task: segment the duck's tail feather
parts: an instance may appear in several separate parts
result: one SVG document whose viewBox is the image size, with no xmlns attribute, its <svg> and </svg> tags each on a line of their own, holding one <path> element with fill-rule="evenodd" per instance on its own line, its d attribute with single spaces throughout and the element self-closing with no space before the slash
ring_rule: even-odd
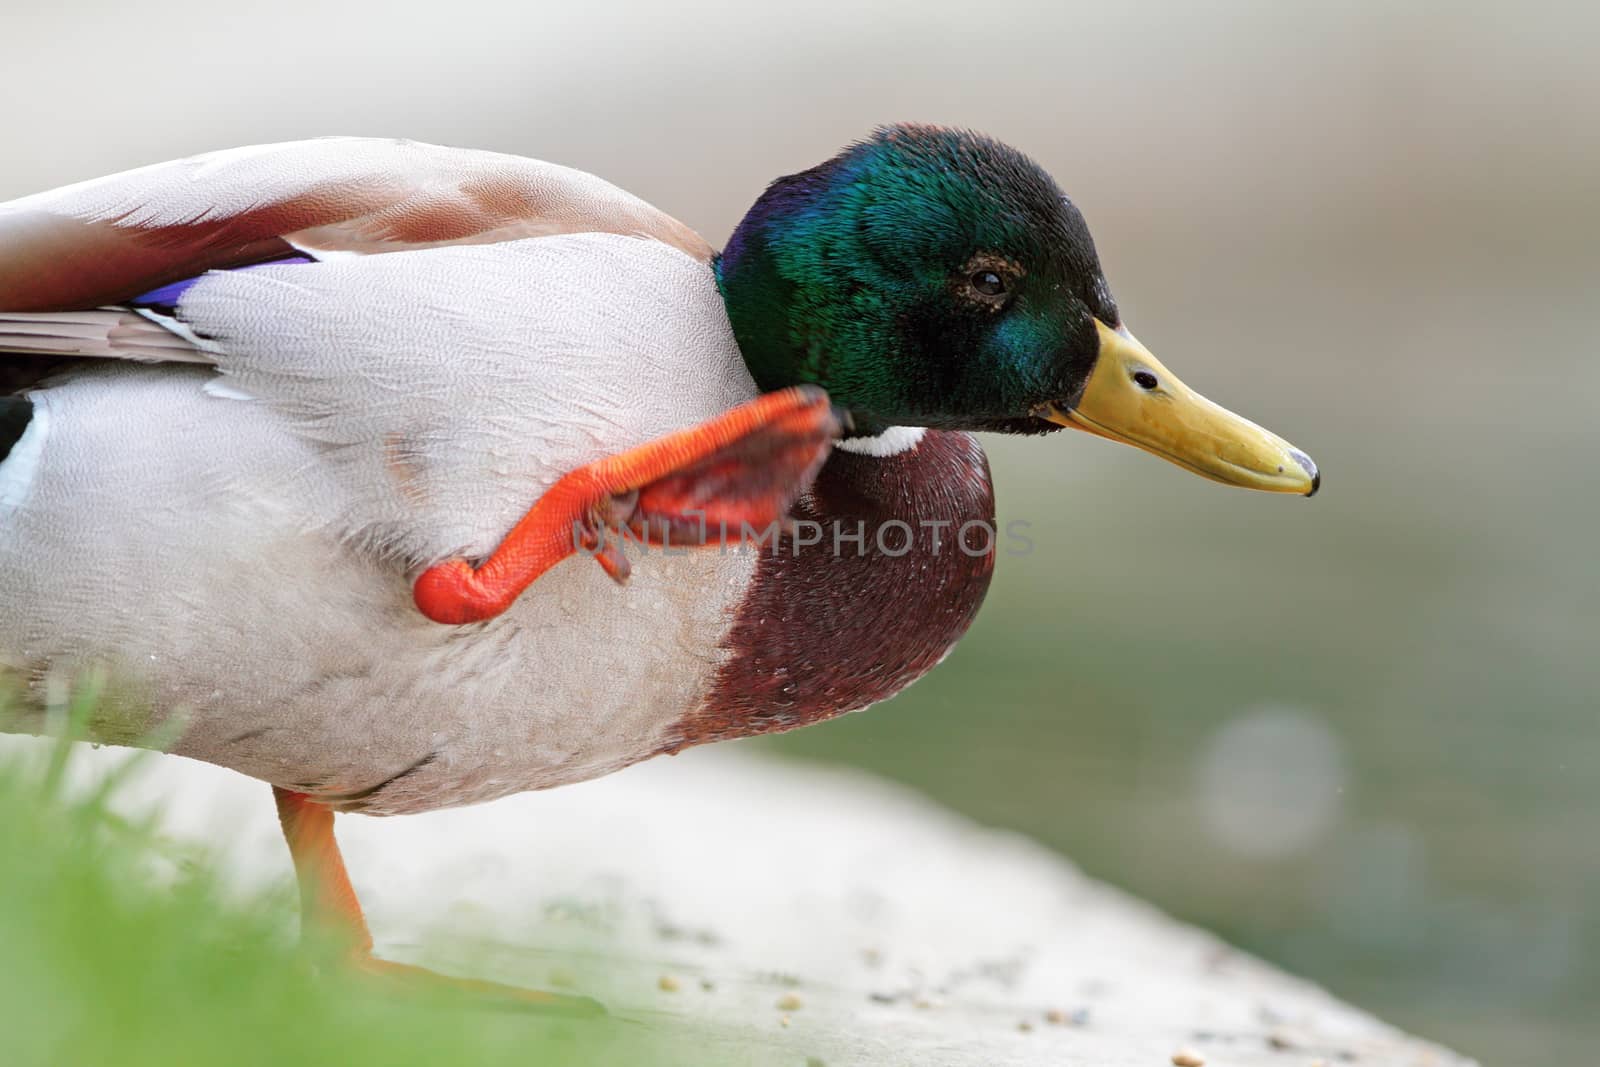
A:
<svg viewBox="0 0 1600 1067">
<path fill-rule="evenodd" d="M 34 405 L 28 398 L 19 396 L 0 396 L 0 463 L 4 462 L 9 455 L 13 447 L 21 438 L 32 420 Z"/>
<path fill-rule="evenodd" d="M 20 504 L 37 468 L 39 447 L 42 431 L 36 419 L 36 406 L 27 396 L 0 396 L 0 523 Z"/>
</svg>

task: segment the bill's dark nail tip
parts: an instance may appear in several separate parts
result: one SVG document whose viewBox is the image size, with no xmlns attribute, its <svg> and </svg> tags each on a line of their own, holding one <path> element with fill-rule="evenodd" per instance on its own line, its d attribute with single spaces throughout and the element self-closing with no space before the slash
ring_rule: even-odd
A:
<svg viewBox="0 0 1600 1067">
<path fill-rule="evenodd" d="M 1320 488 L 1321 480 L 1320 472 L 1314 461 L 1307 454 L 1291 448 L 1288 453 L 1312 479 L 1311 489 L 1305 495 L 1309 497 L 1315 495 Z"/>
</svg>

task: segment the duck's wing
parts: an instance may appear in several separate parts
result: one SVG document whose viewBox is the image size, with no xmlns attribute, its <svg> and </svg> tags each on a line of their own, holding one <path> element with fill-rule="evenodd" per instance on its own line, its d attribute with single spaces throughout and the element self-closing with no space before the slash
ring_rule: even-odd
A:
<svg viewBox="0 0 1600 1067">
<path fill-rule="evenodd" d="M 211 362 L 211 355 L 171 318 L 152 314 L 149 298 L 209 271 L 304 258 L 378 254 L 462 244 L 484 244 L 565 233 L 618 233 L 652 238 L 705 262 L 712 250 L 691 228 L 636 197 L 586 172 L 522 157 L 400 140 L 343 137 L 254 146 L 161 163 L 0 204 L 0 352 L 172 362 Z M 12 366 L 7 376 L 16 382 L 43 369 Z"/>
<path fill-rule="evenodd" d="M 0 205 L 0 310 L 15 312 L 84 311 L 120 303 L 206 271 L 305 255 L 319 259 L 338 253 L 374 254 L 458 244 L 482 244 L 563 233 L 611 233 L 649 237 L 706 261 L 712 250 L 693 230 L 646 202 L 586 172 L 522 157 L 408 141 L 361 138 L 324 138 L 215 152 L 91 180 Z"/>
</svg>

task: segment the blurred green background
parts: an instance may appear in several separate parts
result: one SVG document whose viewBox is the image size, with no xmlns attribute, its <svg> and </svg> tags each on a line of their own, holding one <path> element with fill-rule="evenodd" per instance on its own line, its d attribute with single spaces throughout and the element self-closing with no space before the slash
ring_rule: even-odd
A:
<svg viewBox="0 0 1600 1067">
<path fill-rule="evenodd" d="M 1325 489 L 1311 502 L 1226 491 L 1130 450 L 1076 435 L 989 443 L 1003 519 L 1032 523 L 1033 555 L 1004 560 L 975 630 L 936 674 L 872 713 L 759 744 L 792 756 L 852 762 L 901 779 L 982 820 L 1027 831 L 1116 882 L 1393 1020 L 1495 1063 L 1588 1063 L 1600 1041 L 1600 859 L 1593 819 L 1600 802 L 1600 566 L 1594 549 L 1600 446 L 1600 135 L 1600 8 L 1572 5 L 1359 4 L 816 3 L 784 6 L 490 3 L 217 7 L 180 0 L 151 21 L 115 3 L 82 0 L 0 13 L 8 41 L 2 198 L 197 150 L 325 133 L 396 135 L 524 153 L 590 169 L 666 208 L 719 243 L 770 178 L 812 165 L 879 122 L 909 119 L 973 126 L 1016 144 L 1046 164 L 1086 213 L 1128 323 L 1188 383 L 1305 447 L 1325 469 Z"/>
</svg>

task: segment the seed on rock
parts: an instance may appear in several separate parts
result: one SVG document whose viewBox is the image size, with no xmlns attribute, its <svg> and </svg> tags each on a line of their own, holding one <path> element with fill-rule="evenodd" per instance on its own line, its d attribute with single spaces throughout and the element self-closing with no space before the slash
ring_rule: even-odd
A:
<svg viewBox="0 0 1600 1067">
<path fill-rule="evenodd" d="M 800 1009 L 803 1005 L 803 1000 L 797 993 L 787 993 L 780 997 L 776 1003 L 776 1007 L 783 1011 L 794 1011 Z"/>
<path fill-rule="evenodd" d="M 791 1024 L 791 1017 L 786 1014 L 781 1016 L 779 1022 L 781 1027 L 788 1028 Z"/>
<path fill-rule="evenodd" d="M 1206 1060 L 1202 1054 L 1189 1049 L 1180 1049 L 1171 1056 L 1172 1067 L 1205 1067 Z"/>
<path fill-rule="evenodd" d="M 1030 1033 L 1033 1029 L 1032 1023 L 1026 1020 L 1020 1020 L 1017 1025 L 1017 1029 L 1023 1033 Z"/>
<path fill-rule="evenodd" d="M 669 974 L 662 974 L 658 980 L 658 987 L 661 991 L 670 993 L 677 992 L 680 988 L 680 984 L 677 978 Z"/>
</svg>

